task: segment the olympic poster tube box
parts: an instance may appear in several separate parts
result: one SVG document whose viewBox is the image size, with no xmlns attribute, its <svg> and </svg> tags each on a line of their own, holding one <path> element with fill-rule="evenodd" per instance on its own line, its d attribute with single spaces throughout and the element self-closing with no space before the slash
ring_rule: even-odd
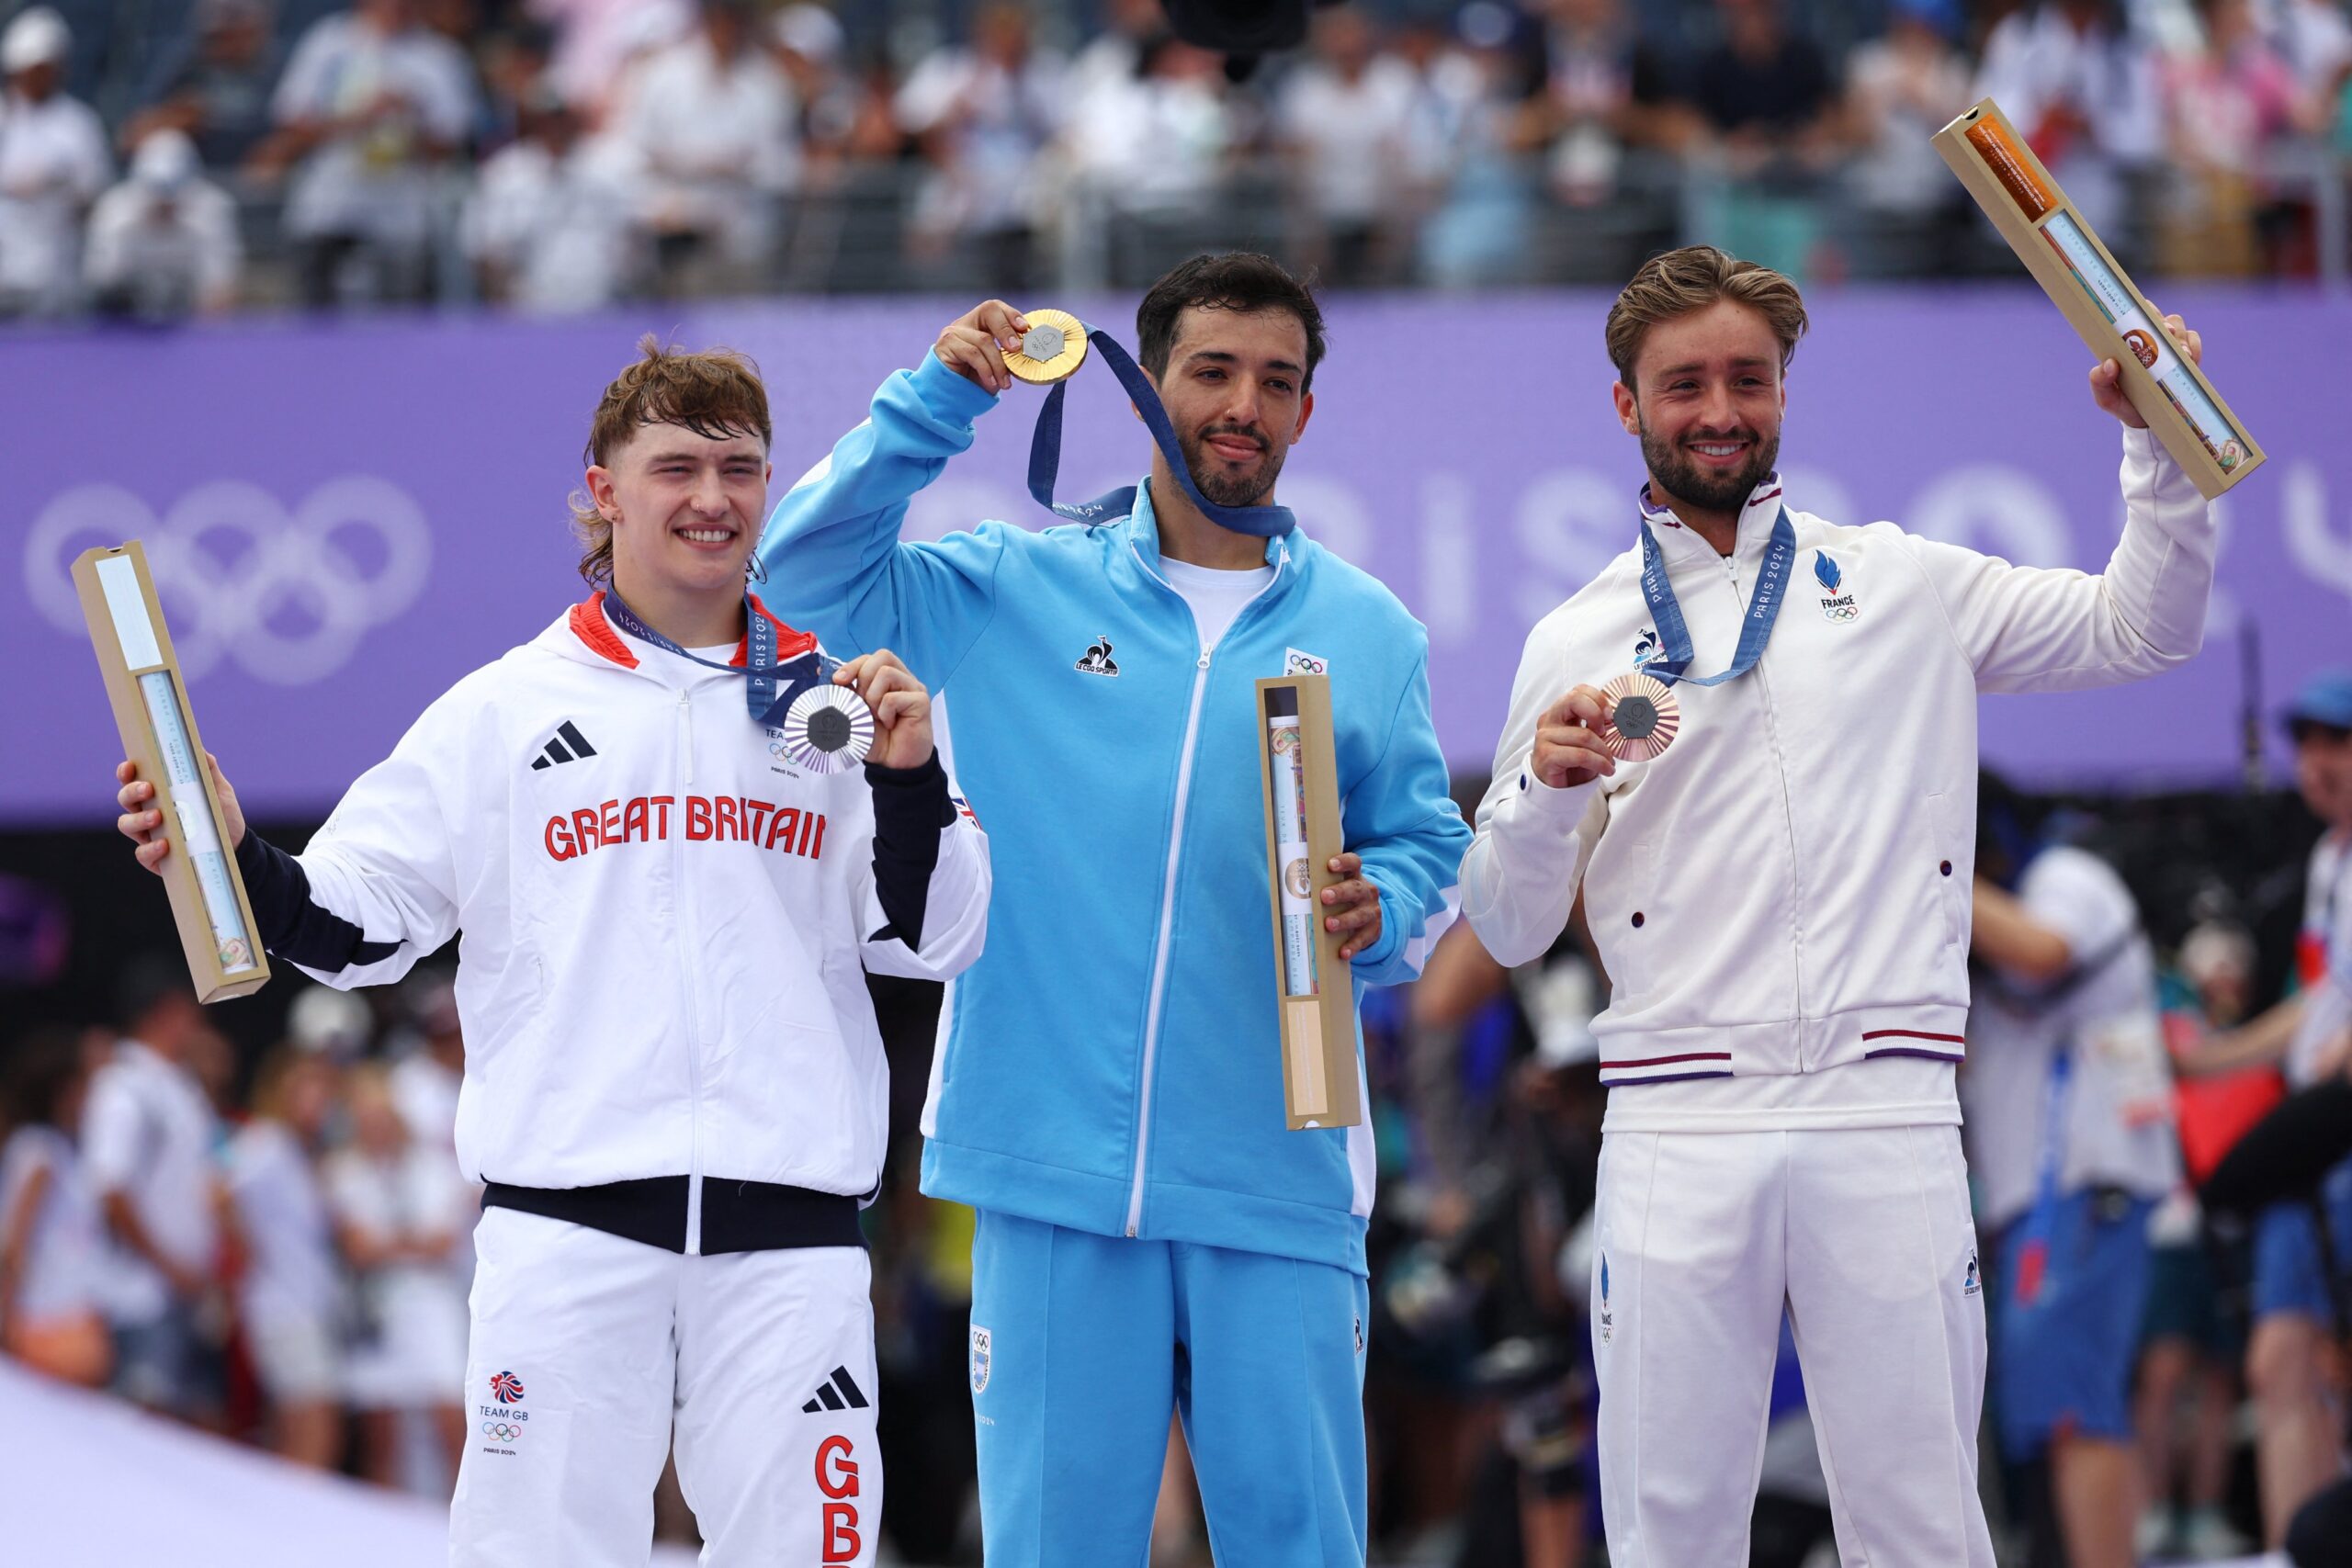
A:
<svg viewBox="0 0 2352 1568">
<path fill-rule="evenodd" d="M 1357 1055 L 1351 967 L 1338 955 L 1346 937 L 1325 930 L 1320 892 L 1342 880 L 1328 865 L 1344 848 L 1328 675 L 1295 674 L 1259 680 L 1255 687 L 1257 736 L 1265 800 L 1269 880 L 1286 1125 L 1293 1130 L 1351 1126 L 1363 1120 Z"/>
<path fill-rule="evenodd" d="M 136 764 L 140 778 L 153 784 L 170 849 L 162 864 L 163 877 L 196 992 L 205 1004 L 249 994 L 267 983 L 270 972 L 204 758 L 205 751 L 142 547 L 133 540 L 120 547 L 90 548 L 75 560 L 72 571 L 127 757 Z"/>
<path fill-rule="evenodd" d="M 2119 361 L 2124 392 L 2149 427 L 2208 499 L 2218 497 L 2260 467 L 2267 456 L 2198 367 L 2176 353 L 2159 318 L 1993 99 L 1985 97 L 1935 135 L 1933 144 L 2095 355 Z"/>
</svg>

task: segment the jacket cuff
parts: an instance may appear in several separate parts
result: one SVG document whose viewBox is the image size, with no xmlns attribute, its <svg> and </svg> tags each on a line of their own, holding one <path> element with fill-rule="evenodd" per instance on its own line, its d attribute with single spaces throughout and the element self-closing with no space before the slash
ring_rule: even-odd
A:
<svg viewBox="0 0 2352 1568">
<path fill-rule="evenodd" d="M 921 364 L 910 375 L 910 383 L 925 410 L 943 423 L 968 429 L 979 416 L 997 405 L 997 397 L 948 367 L 934 352 L 926 353 Z"/>
<path fill-rule="evenodd" d="M 1584 814 L 1600 784 L 1600 777 L 1563 788 L 1555 788 L 1544 784 L 1531 765 L 1523 763 L 1520 771 L 1518 797 L 1521 809 L 1572 825 Z"/>
<path fill-rule="evenodd" d="M 2121 426 L 2123 455 L 2122 481 L 2127 497 L 2144 489 L 2154 499 L 2162 502 L 2194 502 L 2201 503 L 2203 499 L 2191 478 L 2151 429 Z"/>
</svg>

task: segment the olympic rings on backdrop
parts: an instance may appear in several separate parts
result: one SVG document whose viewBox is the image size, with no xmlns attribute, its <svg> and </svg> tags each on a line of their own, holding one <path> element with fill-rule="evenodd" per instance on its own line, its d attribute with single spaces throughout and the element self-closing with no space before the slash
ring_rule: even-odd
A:
<svg viewBox="0 0 2352 1568">
<path fill-rule="evenodd" d="M 187 491 L 160 519 L 142 499 L 120 486 L 96 482 L 70 489 L 50 502 L 29 529 L 24 557 L 27 592 L 44 615 L 62 631 L 84 636 L 86 626 L 70 576 L 71 558 L 92 545 L 143 540 L 185 675 L 195 680 L 227 656 L 254 679 L 291 687 L 323 681 L 345 665 L 367 633 L 397 618 L 415 603 L 426 583 L 434 544 L 424 511 L 405 491 L 376 475 L 352 474 L 322 482 L 291 513 L 270 492 L 238 479 L 209 481 Z M 373 546 L 356 559 L 342 542 L 352 532 L 372 535 Z"/>
</svg>

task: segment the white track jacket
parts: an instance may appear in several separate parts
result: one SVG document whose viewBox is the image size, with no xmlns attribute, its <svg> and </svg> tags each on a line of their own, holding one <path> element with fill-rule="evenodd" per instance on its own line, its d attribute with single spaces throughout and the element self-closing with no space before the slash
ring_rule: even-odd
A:
<svg viewBox="0 0 2352 1568">
<path fill-rule="evenodd" d="M 271 947 L 344 989 L 393 980 L 462 929 L 457 994 L 467 1049 L 455 1138 L 461 1168 L 479 1180 L 565 1189 L 650 1177 L 735 1179 L 863 1196 L 879 1181 L 887 1124 L 888 1069 L 865 973 L 944 979 L 965 969 L 981 951 L 990 885 L 986 838 L 929 769 L 892 771 L 922 781 L 936 852 L 912 940 L 894 929 L 876 887 L 876 796 L 892 785 L 854 768 L 827 776 L 793 766 L 776 735 L 748 716 L 741 678 L 699 667 L 616 632 L 596 597 L 449 690 L 351 789 L 298 861 L 309 905 L 300 936 Z M 816 652 L 815 639 L 779 625 L 779 659 Z M 340 966 L 304 962 L 342 943 Z"/>
<path fill-rule="evenodd" d="M 1463 877 L 1464 913 L 1497 960 L 1513 965 L 1541 955 L 1562 931 L 1581 883 L 1590 929 L 1612 988 L 1596 1025 L 1604 1084 L 1799 1074 L 1888 1055 L 1961 1059 L 1966 1013 L 1976 788 L 1978 693 L 2090 688 L 2153 675 L 2188 660 L 2200 646 L 2216 545 L 2208 506 L 2184 472 L 2145 431 L 2126 430 L 2120 477 L 2128 520 L 2104 575 L 2028 568 L 1906 534 L 1889 522 L 1849 528 L 1790 509 L 1798 549 L 1788 594 L 1759 664 L 1747 675 L 1714 687 L 1675 684 L 1683 724 L 1665 754 L 1566 790 L 1545 787 L 1529 766 L 1537 720 L 1575 684 L 1603 685 L 1655 652 L 1657 638 L 1641 590 L 1638 544 L 1536 626 L 1529 637 Z M 1662 511 L 1646 511 L 1695 645 L 1693 675 L 1728 666 L 1782 492 L 1777 476 L 1759 484 L 1746 505 L 1729 558 Z"/>
</svg>

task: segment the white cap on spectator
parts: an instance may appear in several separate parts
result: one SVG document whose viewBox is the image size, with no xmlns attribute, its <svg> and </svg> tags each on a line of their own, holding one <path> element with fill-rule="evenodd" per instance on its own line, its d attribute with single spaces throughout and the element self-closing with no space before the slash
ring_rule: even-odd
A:
<svg viewBox="0 0 2352 1568">
<path fill-rule="evenodd" d="M 43 64 L 62 63 L 68 58 L 72 34 L 60 13 L 46 6 L 35 6 L 18 14 L 0 38 L 0 70 L 12 74 Z"/>
<path fill-rule="evenodd" d="M 841 24 L 831 12 L 818 5 L 804 3 L 786 6 L 776 14 L 773 23 L 774 36 L 778 44 L 808 60 L 823 62 L 836 59 L 843 47 L 844 36 Z"/>
<path fill-rule="evenodd" d="M 359 1056 L 373 1031 L 373 1015 L 368 1004 L 356 996 L 323 986 L 315 986 L 299 995 L 288 1012 L 288 1037 L 300 1051 L 324 1055 L 341 1062 Z"/>
<path fill-rule="evenodd" d="M 167 194 L 180 189 L 197 174 L 199 162 L 196 148 L 190 138 L 179 129 L 167 127 L 154 130 L 139 142 L 131 160 L 130 172 L 131 179 L 155 192 Z"/>
</svg>

